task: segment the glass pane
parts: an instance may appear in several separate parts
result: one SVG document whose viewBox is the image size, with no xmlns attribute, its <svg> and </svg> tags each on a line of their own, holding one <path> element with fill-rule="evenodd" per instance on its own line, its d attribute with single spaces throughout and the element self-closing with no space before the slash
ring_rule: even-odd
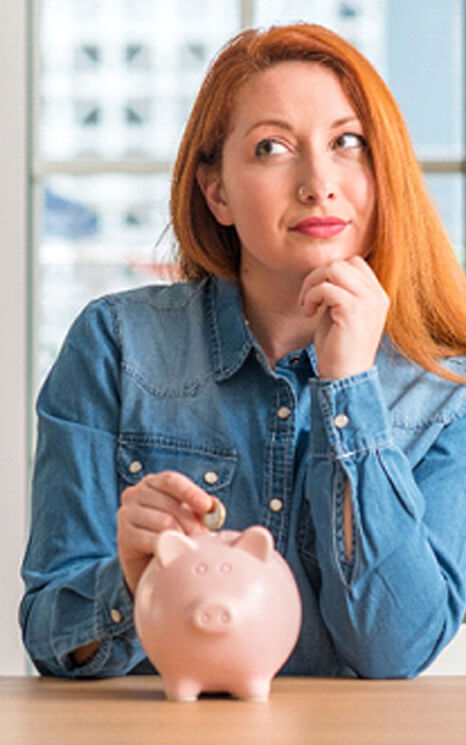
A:
<svg viewBox="0 0 466 745">
<path fill-rule="evenodd" d="M 419 157 L 425 159 L 461 159 L 465 155 L 464 78 L 464 46 L 465 8 L 463 0 L 347 0 L 257 0 L 254 23 L 264 25 L 302 21 L 319 23 L 332 29 L 351 42 L 368 57 L 389 85 L 406 119 Z"/>
<path fill-rule="evenodd" d="M 255 6 L 254 25 L 268 26 L 274 24 L 284 24 L 296 22 L 309 22 L 323 25 L 340 34 L 364 53 L 382 74 L 385 63 L 385 23 L 386 5 L 391 0 L 348 0 L 344 3 L 340 0 L 328 0 L 324 2 L 320 0 L 256 0 Z"/>
<path fill-rule="evenodd" d="M 465 200 L 466 190 L 466 177 L 461 174 L 426 174 L 426 180 L 427 186 L 436 204 L 461 264 L 466 268 Z"/>
<path fill-rule="evenodd" d="M 48 177 L 42 182 L 43 206 L 37 266 L 37 381 L 43 378 L 73 317 L 92 296 L 168 278 L 163 266 L 170 258 L 170 233 L 156 247 L 156 243 L 168 223 L 169 169 L 188 113 L 210 58 L 240 27 L 240 0 L 108 0 L 42 0 L 40 35 L 42 74 L 39 83 L 42 103 L 36 160 L 94 157 L 98 160 L 109 158 L 157 158 L 167 163 L 167 175 L 153 176 L 105 175 Z M 353 0 L 251 0 L 254 26 L 303 20 L 321 23 L 337 31 L 363 51 L 388 81 L 406 117 L 419 155 L 428 158 L 464 157 L 464 118 L 461 102 L 463 94 L 464 11 L 462 0 Z M 466 264 L 464 197 L 466 191 L 464 175 L 428 175 L 426 179 L 461 261 Z"/>
<path fill-rule="evenodd" d="M 148 283 L 166 281 L 171 275 L 167 265 L 172 258 L 172 242 L 168 227 L 169 178 L 165 176 L 132 176 L 111 174 L 91 176 L 53 176 L 46 179 L 43 186 L 43 215 L 37 272 L 39 291 L 37 301 L 36 379 L 39 384 L 56 355 L 58 348 L 72 320 L 89 300 L 109 292 L 122 290 Z"/>
<path fill-rule="evenodd" d="M 230 0 L 172 0 L 165 2 L 154 0 L 44 0 L 41 4 L 41 30 L 40 35 L 42 78 L 41 82 L 40 155 L 48 159 L 149 157 L 167 161 L 173 158 L 181 131 L 210 59 L 226 39 L 238 31 L 240 22 L 239 4 Z"/>
<path fill-rule="evenodd" d="M 387 81 L 405 116 L 419 157 L 423 159 L 461 159 L 465 153 L 465 131 L 466 125 L 464 113 L 465 57 L 463 37 L 466 11 L 464 0 L 409 0 L 387 0 Z"/>
</svg>

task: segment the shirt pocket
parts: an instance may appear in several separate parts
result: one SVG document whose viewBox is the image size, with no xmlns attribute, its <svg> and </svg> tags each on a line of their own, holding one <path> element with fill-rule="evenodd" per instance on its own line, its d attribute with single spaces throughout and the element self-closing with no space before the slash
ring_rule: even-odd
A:
<svg viewBox="0 0 466 745">
<path fill-rule="evenodd" d="M 218 497 L 227 507 L 230 500 L 231 488 L 237 465 L 237 455 L 235 451 L 216 447 L 212 448 L 199 446 L 185 440 L 170 437 L 143 435 L 123 435 L 119 438 L 117 450 L 117 468 L 123 488 L 136 484 L 146 475 L 168 470 L 182 473 L 207 492 Z"/>
</svg>

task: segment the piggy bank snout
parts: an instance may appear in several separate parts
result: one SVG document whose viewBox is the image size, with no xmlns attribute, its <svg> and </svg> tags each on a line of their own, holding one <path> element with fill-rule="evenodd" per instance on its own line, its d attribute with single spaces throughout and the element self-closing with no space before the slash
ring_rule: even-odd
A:
<svg viewBox="0 0 466 745">
<path fill-rule="evenodd" d="M 189 610 L 188 615 L 189 619 L 196 629 L 208 633 L 227 633 L 234 627 L 236 619 L 236 615 L 230 603 L 226 602 L 218 602 L 214 603 L 206 601 L 201 601 L 194 604 Z"/>
</svg>

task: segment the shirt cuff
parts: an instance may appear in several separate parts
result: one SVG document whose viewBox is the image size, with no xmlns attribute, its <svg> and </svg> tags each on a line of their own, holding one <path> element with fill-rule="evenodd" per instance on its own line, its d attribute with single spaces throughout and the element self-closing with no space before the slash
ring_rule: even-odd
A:
<svg viewBox="0 0 466 745">
<path fill-rule="evenodd" d="M 125 648 L 133 642 L 137 642 L 137 635 L 134 624 L 134 609 L 133 598 L 129 592 L 122 573 L 118 558 L 114 557 L 102 563 L 96 574 L 93 628 L 92 633 L 82 631 L 83 638 L 75 642 L 74 649 L 91 641 L 100 640 L 100 645 L 94 657 L 87 663 L 76 665 L 69 654 L 66 658 L 65 667 L 76 675 L 93 677 L 105 670 L 107 674 L 118 674 L 118 670 L 122 669 L 126 662 L 123 657 L 116 652 L 115 643 L 118 639 L 125 639 Z"/>
<path fill-rule="evenodd" d="M 96 629 L 101 638 L 115 637 L 134 629 L 133 612 L 133 599 L 129 592 L 123 576 L 118 558 L 114 557 L 102 564 L 96 578 Z"/>
<path fill-rule="evenodd" d="M 310 379 L 311 393 L 311 435 L 310 439 L 311 457 L 336 460 L 350 457 L 359 452 L 383 448 L 392 444 L 392 433 L 388 410 L 382 394 L 377 368 L 373 368 L 360 374 L 337 380 L 314 378 Z"/>
</svg>

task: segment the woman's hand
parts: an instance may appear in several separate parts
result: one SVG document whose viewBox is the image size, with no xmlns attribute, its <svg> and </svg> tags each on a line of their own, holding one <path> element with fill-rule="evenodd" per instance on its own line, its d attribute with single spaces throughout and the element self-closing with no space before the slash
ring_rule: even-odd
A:
<svg viewBox="0 0 466 745">
<path fill-rule="evenodd" d="M 300 296 L 300 301 L 306 315 L 311 317 L 317 314 L 319 318 L 314 338 L 320 378 L 337 379 L 357 374 L 370 369 L 373 365 L 384 327 L 389 305 L 389 299 L 374 273 L 363 258 L 357 256 L 349 259 L 335 262 L 315 269 L 304 280 Z"/>
<path fill-rule="evenodd" d="M 119 558 L 123 573 L 129 589 L 133 595 L 143 571 L 153 556 L 156 539 L 159 533 L 168 529 L 174 529 L 190 535 L 206 530 L 201 517 L 212 508 L 212 497 L 183 474 L 172 471 L 159 472 L 161 473 L 147 475 L 137 485 L 129 487 L 122 493 L 120 508 L 117 515 L 118 528 L 117 533 L 117 542 Z"/>
</svg>

